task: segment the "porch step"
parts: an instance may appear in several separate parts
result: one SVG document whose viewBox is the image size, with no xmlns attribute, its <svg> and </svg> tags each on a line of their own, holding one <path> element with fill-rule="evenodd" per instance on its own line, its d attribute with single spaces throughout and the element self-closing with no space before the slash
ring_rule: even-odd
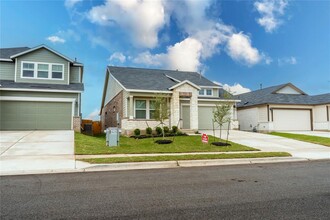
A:
<svg viewBox="0 0 330 220">
<path fill-rule="evenodd" d="M 180 129 L 181 132 L 188 134 L 195 134 L 196 130 L 188 129 Z"/>
</svg>

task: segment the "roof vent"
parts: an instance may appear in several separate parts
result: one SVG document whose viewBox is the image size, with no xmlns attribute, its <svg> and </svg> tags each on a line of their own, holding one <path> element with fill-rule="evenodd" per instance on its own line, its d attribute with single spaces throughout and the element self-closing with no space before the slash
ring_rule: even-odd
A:
<svg viewBox="0 0 330 220">
<path fill-rule="evenodd" d="M 250 102 L 245 102 L 244 105 L 246 105 Z"/>
</svg>

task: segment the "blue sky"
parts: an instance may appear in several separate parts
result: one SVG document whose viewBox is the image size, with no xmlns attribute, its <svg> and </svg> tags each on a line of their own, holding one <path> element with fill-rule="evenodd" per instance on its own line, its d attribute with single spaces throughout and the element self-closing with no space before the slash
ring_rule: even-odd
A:
<svg viewBox="0 0 330 220">
<path fill-rule="evenodd" d="M 189 70 L 201 72 L 210 80 L 220 83 L 232 92 L 239 93 L 257 89 L 262 82 L 263 87 L 291 82 L 310 95 L 330 92 L 330 1 L 292 1 L 288 0 L 226 1 L 204 0 L 195 1 L 191 0 L 174 1 L 110 0 L 103 1 L 95 0 L 38 1 L 0 0 L 0 44 L 1 48 L 25 46 L 33 47 L 44 44 L 72 58 L 76 58 L 85 65 L 84 74 L 85 91 L 83 95 L 82 111 L 84 117 L 94 117 L 98 113 L 100 106 L 106 66 L 110 65 Z"/>
</svg>

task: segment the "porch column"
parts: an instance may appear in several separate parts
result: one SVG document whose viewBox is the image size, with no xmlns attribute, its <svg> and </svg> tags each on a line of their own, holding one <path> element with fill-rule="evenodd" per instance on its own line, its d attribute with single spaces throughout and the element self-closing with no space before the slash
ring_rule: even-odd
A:
<svg viewBox="0 0 330 220">
<path fill-rule="evenodd" d="M 190 129 L 194 130 L 198 130 L 198 101 L 197 92 L 198 92 L 197 90 L 192 92 L 192 95 L 190 99 Z"/>
<path fill-rule="evenodd" d="M 129 119 L 133 119 L 134 117 L 134 106 L 133 97 L 131 94 L 129 97 L 129 112 L 128 110 L 129 114 Z"/>
</svg>

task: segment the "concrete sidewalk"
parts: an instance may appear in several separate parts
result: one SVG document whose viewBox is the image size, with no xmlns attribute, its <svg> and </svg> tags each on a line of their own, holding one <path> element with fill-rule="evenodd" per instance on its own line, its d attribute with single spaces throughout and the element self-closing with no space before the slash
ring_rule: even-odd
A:
<svg viewBox="0 0 330 220">
<path fill-rule="evenodd" d="M 230 152 L 202 152 L 182 153 L 162 153 L 142 154 L 113 154 L 93 155 L 76 155 L 76 159 L 82 159 L 101 158 L 108 158 L 127 157 L 136 157 L 147 156 L 145 157 L 152 156 L 171 156 L 190 155 L 198 155 L 217 154 L 232 154 L 251 153 L 259 153 L 262 151 L 232 151 Z"/>
</svg>

